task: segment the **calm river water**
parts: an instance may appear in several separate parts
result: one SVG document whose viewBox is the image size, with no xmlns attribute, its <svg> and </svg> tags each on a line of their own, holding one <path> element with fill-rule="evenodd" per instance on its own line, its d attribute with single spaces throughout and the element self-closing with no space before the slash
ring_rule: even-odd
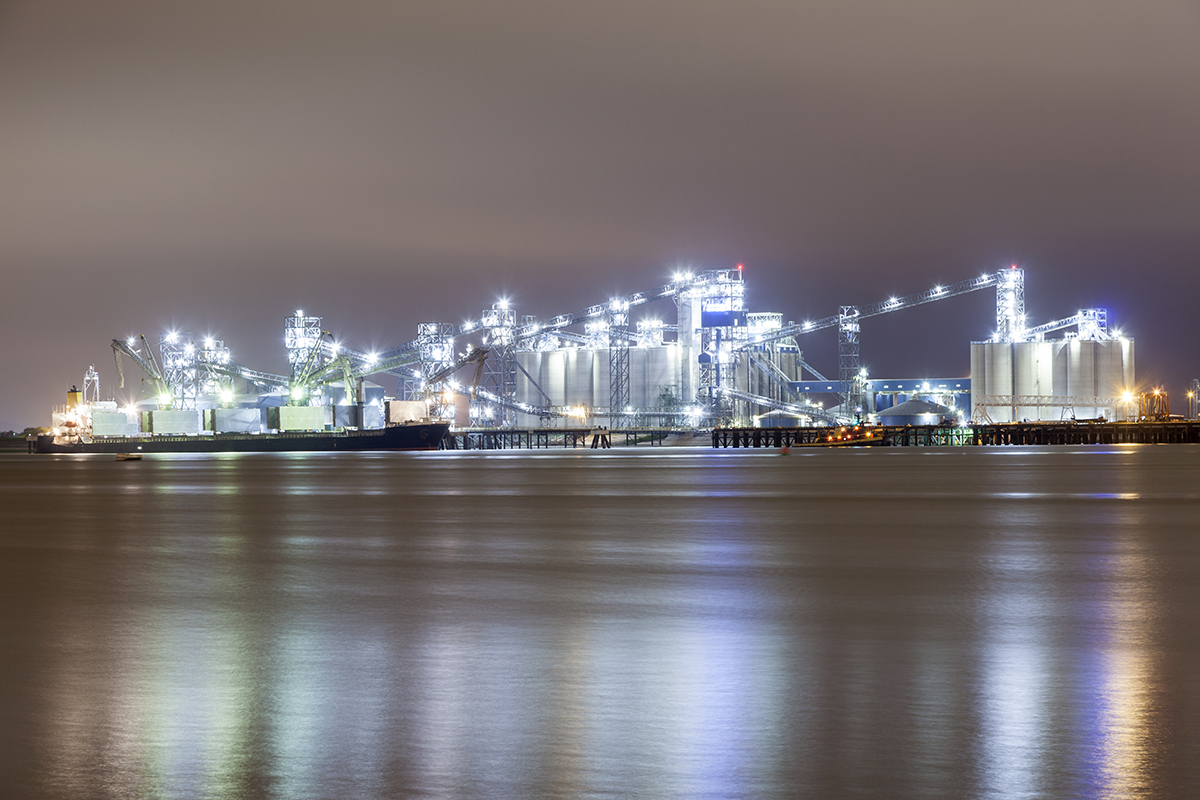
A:
<svg viewBox="0 0 1200 800">
<path fill-rule="evenodd" d="M 0 780 L 7 798 L 524 798 L 528 797 L 761 798 L 1187 798 L 1200 796 L 1200 446 L 1030 447 L 757 452 L 680 449 L 482 453 L 159 456 L 121 464 L 108 457 L 0 456 L 0 645 Z"/>
</svg>

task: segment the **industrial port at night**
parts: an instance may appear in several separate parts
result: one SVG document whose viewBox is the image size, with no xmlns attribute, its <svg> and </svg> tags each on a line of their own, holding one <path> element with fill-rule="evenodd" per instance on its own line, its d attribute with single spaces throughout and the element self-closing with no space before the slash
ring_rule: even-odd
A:
<svg viewBox="0 0 1200 800">
<path fill-rule="evenodd" d="M 930 429 L 925 437 L 888 435 L 888 444 L 1075 443 L 1126 441 L 1190 441 L 1194 434 L 1098 433 L 1097 424 L 1171 422 L 1165 392 L 1135 393 L 1134 341 L 1109 324 L 1106 308 L 1088 308 L 1064 319 L 1032 324 L 1025 313 L 1025 273 L 1018 265 L 867 306 L 841 306 L 836 313 L 816 320 L 785 321 L 783 313 L 747 310 L 745 270 L 677 271 L 666 285 L 544 319 L 521 315 L 504 300 L 464 323 L 421 322 L 415 338 L 379 352 L 361 352 L 335 340 L 323 327 L 323 318 L 299 311 L 283 320 L 289 375 L 268 373 L 239 363 L 225 342 L 180 331 L 163 332 L 155 344 L 144 336 L 112 340 L 119 389 L 126 388 L 125 359 L 134 363 L 149 396 L 134 402 L 101 398 L 100 377 L 93 365 L 52 419 L 55 440 L 300 431 L 368 430 L 418 420 L 450 423 L 453 431 L 443 446 L 497 448 L 578 443 L 580 430 L 625 431 L 625 441 L 638 441 L 638 432 L 692 431 L 809 428 L 861 425 Z M 970 342 L 970 377 L 877 378 L 863 365 L 860 354 L 861 320 L 988 289 L 996 293 L 995 325 L 985 340 Z M 837 333 L 836 369 L 824 374 L 810 363 L 831 364 L 833 354 L 804 352 L 804 335 L 833 327 Z M 769 446 L 770 436 L 730 433 L 713 435 L 713 446 Z M 1007 424 L 1034 426 L 989 434 L 963 432 Z M 774 437 L 785 445 L 804 439 L 795 433 Z M 1068 432 L 1084 422 L 1092 433 Z"/>
</svg>

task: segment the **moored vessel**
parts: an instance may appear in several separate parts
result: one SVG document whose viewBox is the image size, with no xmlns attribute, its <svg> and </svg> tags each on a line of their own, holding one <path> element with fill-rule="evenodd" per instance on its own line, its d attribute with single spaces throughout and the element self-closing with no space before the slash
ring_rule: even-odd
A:
<svg viewBox="0 0 1200 800">
<path fill-rule="evenodd" d="M 132 409 L 118 410 L 112 401 L 85 402 L 83 393 L 74 387 L 68 392 L 68 404 L 55 408 L 50 430 L 30 442 L 31 453 L 116 453 L 118 460 L 135 460 L 148 453 L 303 452 L 328 451 L 439 450 L 451 423 L 429 419 L 424 402 L 388 401 L 379 404 L 376 424 L 363 427 L 356 425 L 332 425 L 340 416 L 333 407 L 310 406 L 228 409 L 163 409 L 141 412 Z M 354 410 L 356 419 L 371 418 L 361 406 Z"/>
<path fill-rule="evenodd" d="M 38 435 L 36 453 L 104 453 L 127 454 L 166 453 L 283 452 L 395 450 L 438 450 L 450 425 L 444 422 L 419 422 L 409 424 L 396 424 L 377 429 L 325 431 L 291 431 L 256 433 L 214 433 L 177 435 L 165 434 L 151 434 L 135 436 L 76 437 L 68 438 L 47 434 Z"/>
<path fill-rule="evenodd" d="M 797 442 L 791 446 L 797 447 L 843 447 L 878 446 L 887 444 L 881 431 L 872 427 L 855 425 L 831 428 L 826 432 L 822 432 L 815 441 L 807 442 Z"/>
</svg>

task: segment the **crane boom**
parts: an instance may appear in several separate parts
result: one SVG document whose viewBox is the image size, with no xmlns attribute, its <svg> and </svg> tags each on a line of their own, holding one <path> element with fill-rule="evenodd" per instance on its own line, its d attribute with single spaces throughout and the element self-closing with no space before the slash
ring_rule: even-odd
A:
<svg viewBox="0 0 1200 800">
<path fill-rule="evenodd" d="M 156 396 L 170 395 L 169 387 L 156 361 L 145 337 L 141 334 L 140 339 L 143 344 L 146 353 L 145 357 L 122 340 L 113 339 L 111 344 L 118 371 L 120 388 L 124 388 L 123 366 L 121 360 L 122 355 L 129 356 L 156 385 Z"/>
</svg>

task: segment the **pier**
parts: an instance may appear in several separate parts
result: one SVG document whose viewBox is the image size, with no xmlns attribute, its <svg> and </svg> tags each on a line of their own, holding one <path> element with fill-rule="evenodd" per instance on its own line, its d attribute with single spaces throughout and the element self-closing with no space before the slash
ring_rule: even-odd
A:
<svg viewBox="0 0 1200 800">
<path fill-rule="evenodd" d="M 887 446 L 973 446 L 1200 443 L 1200 420 L 1164 422 L 1078 423 L 1065 422 L 1059 423 L 1033 422 L 980 425 L 968 427 L 931 425 L 925 426 L 877 426 Z M 812 427 L 808 428 L 717 428 L 712 431 L 712 448 L 779 448 L 812 443 L 827 429 Z"/>
<path fill-rule="evenodd" d="M 449 432 L 444 439 L 441 450 L 491 450 L 573 448 L 607 449 L 615 445 L 630 446 L 662 446 L 669 435 L 680 432 L 669 429 L 624 429 L 618 430 L 586 428 L 564 429 L 499 429 L 469 429 Z"/>
</svg>

